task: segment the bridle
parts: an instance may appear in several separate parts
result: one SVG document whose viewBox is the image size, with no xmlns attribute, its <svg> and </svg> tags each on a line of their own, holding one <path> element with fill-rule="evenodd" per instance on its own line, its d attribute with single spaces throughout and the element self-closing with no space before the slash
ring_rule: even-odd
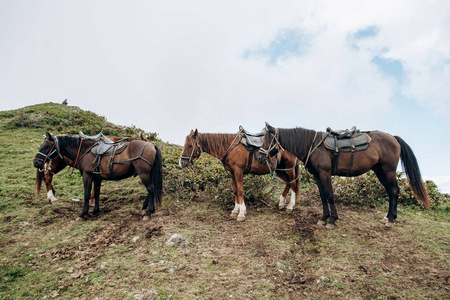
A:
<svg viewBox="0 0 450 300">
<path fill-rule="evenodd" d="M 270 141 L 270 143 L 267 149 L 264 149 L 262 146 L 259 150 L 259 153 L 266 158 L 266 161 L 268 161 L 270 157 L 269 157 L 271 152 L 275 149 L 280 150 L 284 150 L 279 141 L 279 135 L 278 128 L 275 129 L 275 134 L 271 134 L 269 130 L 269 135 L 272 135 L 272 137 Z"/>
<path fill-rule="evenodd" d="M 43 159 L 35 157 L 34 160 L 42 161 L 43 165 L 45 166 L 44 170 L 39 169 L 40 172 L 47 171 L 48 171 L 46 165 L 49 161 L 50 161 L 55 157 L 54 154 L 56 152 L 62 160 L 64 158 L 60 151 L 58 137 L 54 136 L 56 143 L 46 137 L 43 141 L 48 141 L 52 147 L 51 148 L 48 154 L 45 154 L 39 151 L 36 153 L 46 158 Z M 83 137 L 81 139 L 77 154 L 75 161 L 73 164 L 72 168 L 76 168 L 77 164 L 77 162 L 88 152 L 84 153 L 80 158 L 80 152 L 83 141 Z"/>
<path fill-rule="evenodd" d="M 44 159 L 39 158 L 35 157 L 34 160 L 42 161 L 42 162 L 44 165 L 53 158 L 55 153 L 56 153 L 62 158 L 63 158 L 60 152 L 58 144 L 58 140 L 56 136 L 55 139 L 56 143 L 51 140 L 47 138 L 46 138 L 43 140 L 49 142 L 52 147 L 51 148 L 48 153 L 49 154 L 45 154 L 39 151 L 36 153 L 42 156 L 44 156 Z"/>
<path fill-rule="evenodd" d="M 194 165 L 194 159 L 199 158 L 203 151 L 199 144 L 197 140 L 195 140 L 195 145 L 191 148 L 193 148 L 191 153 L 189 156 L 181 154 L 181 155 L 180 159 L 188 162 L 188 164 L 190 164 Z M 199 155 L 195 157 L 193 156 L 197 154 Z"/>
</svg>

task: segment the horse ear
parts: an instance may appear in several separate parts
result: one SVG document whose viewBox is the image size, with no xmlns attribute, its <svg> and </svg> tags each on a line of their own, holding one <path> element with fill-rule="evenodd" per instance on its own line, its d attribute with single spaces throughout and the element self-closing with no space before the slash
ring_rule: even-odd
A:
<svg viewBox="0 0 450 300">
<path fill-rule="evenodd" d="M 193 134 L 193 138 L 196 139 L 198 134 L 198 130 L 196 128 L 195 131 Z"/>
<path fill-rule="evenodd" d="M 266 128 L 269 132 L 273 132 L 274 131 L 274 127 L 271 126 L 271 124 L 270 126 L 268 122 L 266 122 Z"/>
<path fill-rule="evenodd" d="M 45 136 L 48 140 L 52 140 L 52 135 L 48 132 L 47 131 Z"/>
</svg>

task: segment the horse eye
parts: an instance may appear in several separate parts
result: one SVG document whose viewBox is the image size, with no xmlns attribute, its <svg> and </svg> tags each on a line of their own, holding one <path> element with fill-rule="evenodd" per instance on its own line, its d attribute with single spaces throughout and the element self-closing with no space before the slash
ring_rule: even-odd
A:
<svg viewBox="0 0 450 300">
<path fill-rule="evenodd" d="M 192 148 L 193 146 L 192 145 L 188 145 L 188 148 Z"/>
</svg>

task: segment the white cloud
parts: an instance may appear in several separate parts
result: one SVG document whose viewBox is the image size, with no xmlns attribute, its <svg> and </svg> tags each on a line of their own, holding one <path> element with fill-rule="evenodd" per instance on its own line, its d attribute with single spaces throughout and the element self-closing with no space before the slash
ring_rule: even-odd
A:
<svg viewBox="0 0 450 300">
<path fill-rule="evenodd" d="M 8 2 L 0 12 L 0 52 L 0 97 L 2 110 L 47 101 L 59 102 L 68 97 L 70 104 L 94 111 L 114 122 L 125 125 L 133 124 L 146 130 L 158 132 L 163 140 L 181 143 L 192 128 L 210 132 L 236 132 L 241 124 L 251 131 L 258 131 L 267 120 L 276 126 L 287 127 L 301 126 L 323 131 L 326 127 L 347 128 L 356 125 L 366 130 L 379 129 L 389 132 L 394 131 L 397 104 L 392 101 L 398 90 L 424 107 L 434 107 L 443 119 L 448 119 L 450 40 L 450 2 L 394 1 L 361 2 L 356 1 L 282 1 L 135 1 L 128 3 L 117 1 L 60 1 L 49 4 L 31 1 L 24 3 Z M 299 53 L 281 56 L 271 65 L 265 56 L 243 58 L 246 51 L 268 47 L 285 30 L 300 31 L 308 37 L 308 46 Z M 406 77 L 404 86 L 398 86 L 396 81 L 383 75 L 371 59 L 380 54 L 386 59 L 401 62 Z M 357 32 L 372 27 L 377 29 L 373 36 L 355 41 L 359 49 L 354 48 L 348 38 Z M 412 119 L 407 125 L 417 131 L 418 126 L 432 126 Z M 416 140 L 409 140 L 414 150 L 424 142 L 413 135 Z"/>
</svg>

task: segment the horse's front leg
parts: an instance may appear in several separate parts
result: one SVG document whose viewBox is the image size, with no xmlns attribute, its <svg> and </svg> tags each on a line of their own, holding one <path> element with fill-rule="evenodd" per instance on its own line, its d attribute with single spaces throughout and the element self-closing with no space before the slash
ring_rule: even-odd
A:
<svg viewBox="0 0 450 300">
<path fill-rule="evenodd" d="M 319 225 L 325 225 L 329 229 L 333 229 L 336 227 L 335 223 L 338 218 L 337 211 L 335 206 L 332 185 L 331 178 L 331 174 L 327 173 L 328 172 L 323 171 L 320 176 L 319 180 L 317 182 L 322 200 L 323 208 L 323 214 L 322 218 L 318 222 Z M 326 223 L 328 218 L 329 216 L 329 220 L 328 224 Z"/>
<path fill-rule="evenodd" d="M 94 191 L 93 189 L 95 202 L 94 207 L 93 214 L 97 214 L 100 212 L 99 205 L 99 199 L 101 184 L 101 180 L 97 179 L 95 180 L 94 181 Z M 91 193 L 89 197 L 91 200 Z"/>
<path fill-rule="evenodd" d="M 82 211 L 79 217 L 80 219 L 84 219 L 85 217 L 88 213 L 89 207 L 89 203 L 90 195 L 92 188 L 92 184 L 93 178 L 92 180 L 92 175 L 85 173 L 83 174 L 84 194 L 84 203 Z"/>
<path fill-rule="evenodd" d="M 46 172 L 44 176 L 44 181 L 46 185 L 47 193 L 47 198 L 52 204 L 56 204 L 58 201 L 54 194 L 55 192 L 54 188 L 52 185 L 52 180 L 53 174 L 50 172 Z"/>
<path fill-rule="evenodd" d="M 235 191 L 235 207 L 232 213 L 237 213 L 237 221 L 241 222 L 245 220 L 246 208 L 244 201 L 243 192 L 243 172 L 239 171 L 235 172 L 234 171 Z"/>
</svg>

